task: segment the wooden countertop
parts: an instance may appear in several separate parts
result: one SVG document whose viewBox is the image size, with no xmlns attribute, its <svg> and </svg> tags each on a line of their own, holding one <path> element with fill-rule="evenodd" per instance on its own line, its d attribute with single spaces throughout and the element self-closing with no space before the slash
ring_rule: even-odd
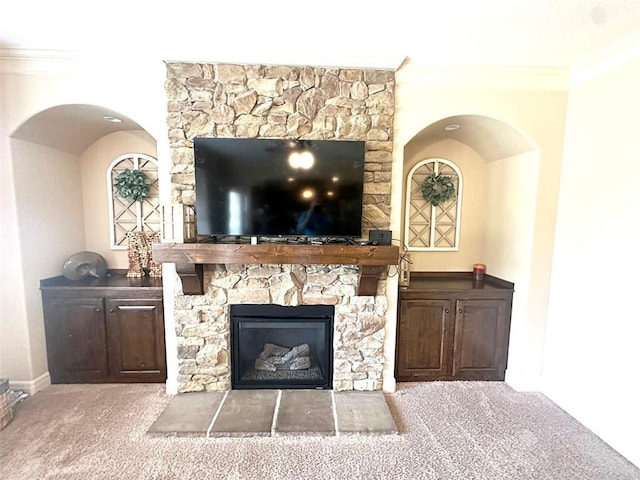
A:
<svg viewBox="0 0 640 480">
<path fill-rule="evenodd" d="M 126 289 L 141 288 L 162 291 L 162 278 L 152 278 L 148 276 L 137 278 L 130 278 L 126 276 L 126 270 L 110 270 L 104 277 L 98 278 L 89 276 L 79 280 L 70 280 L 61 275 L 44 279 L 40 281 L 40 288 L 44 290 L 49 289 L 72 289 L 76 288 L 89 289 L 103 289 L 107 288 L 114 289 Z"/>
<path fill-rule="evenodd" d="M 489 291 L 514 291 L 514 284 L 494 276 L 484 274 L 484 280 L 480 281 L 474 281 L 472 272 L 411 272 L 409 287 L 400 287 L 400 292 L 415 292 L 428 291 L 433 292 L 440 291 L 445 292 L 482 290 Z"/>
</svg>

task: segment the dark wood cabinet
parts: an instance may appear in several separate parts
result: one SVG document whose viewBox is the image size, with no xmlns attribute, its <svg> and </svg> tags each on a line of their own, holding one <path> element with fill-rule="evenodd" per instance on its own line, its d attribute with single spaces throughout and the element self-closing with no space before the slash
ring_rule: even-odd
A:
<svg viewBox="0 0 640 480">
<path fill-rule="evenodd" d="M 161 279 L 129 279 L 121 272 L 112 272 L 100 279 L 93 278 L 71 281 L 59 276 L 41 281 L 48 361 L 52 383 L 135 382 L 166 382 L 166 365 L 162 292 Z"/>
<path fill-rule="evenodd" d="M 446 300 L 426 300 L 405 300 L 400 302 L 398 333 L 397 366 L 397 376 L 400 381 L 418 378 L 435 380 L 448 377 L 451 373 L 451 346 L 453 328 L 450 318 L 450 302 Z"/>
<path fill-rule="evenodd" d="M 513 284 L 487 275 L 483 282 L 474 282 L 471 273 L 412 273 L 410 286 L 399 290 L 398 324 L 396 358 L 396 377 L 398 381 L 471 380 L 504 380 L 507 358 Z"/>
<path fill-rule="evenodd" d="M 53 296 L 46 299 L 44 305 L 45 323 L 50 371 L 52 382 L 79 383 L 91 381 L 96 378 L 102 378 L 108 376 L 108 369 L 106 335 L 106 326 L 104 320 L 104 299 L 91 297 L 83 298 L 61 298 Z"/>
</svg>

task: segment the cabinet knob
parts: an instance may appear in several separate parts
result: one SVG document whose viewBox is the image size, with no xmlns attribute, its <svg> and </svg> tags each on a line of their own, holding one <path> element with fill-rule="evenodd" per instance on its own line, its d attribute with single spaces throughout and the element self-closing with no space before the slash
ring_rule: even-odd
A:
<svg viewBox="0 0 640 480">
<path fill-rule="evenodd" d="M 461 307 L 459 310 L 458 308 L 458 313 L 463 313 L 463 311 Z"/>
<path fill-rule="evenodd" d="M 100 308 L 95 308 L 97 309 L 94 311 L 99 312 L 101 311 Z"/>
<path fill-rule="evenodd" d="M 109 313 L 114 313 L 115 311 L 113 308 L 109 310 L 111 312 Z"/>
<path fill-rule="evenodd" d="M 449 313 L 449 309 L 444 309 L 444 312 L 448 314 Z"/>
</svg>

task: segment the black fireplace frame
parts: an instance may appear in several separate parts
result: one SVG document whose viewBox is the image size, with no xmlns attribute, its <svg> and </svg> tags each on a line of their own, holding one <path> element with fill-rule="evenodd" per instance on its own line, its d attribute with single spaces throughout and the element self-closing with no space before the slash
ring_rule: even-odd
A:
<svg viewBox="0 0 640 480">
<path fill-rule="evenodd" d="M 232 389 L 332 389 L 333 379 L 333 325 L 335 309 L 333 305 L 312 305 L 284 306 L 272 304 L 235 304 L 230 306 L 230 314 L 231 330 L 230 334 L 231 346 L 231 383 Z M 241 352 L 239 347 L 240 331 L 244 322 L 259 323 L 286 322 L 293 322 L 318 323 L 324 330 L 324 337 L 327 354 L 325 370 L 321 381 L 315 380 L 249 380 L 241 378 L 242 368 Z"/>
</svg>

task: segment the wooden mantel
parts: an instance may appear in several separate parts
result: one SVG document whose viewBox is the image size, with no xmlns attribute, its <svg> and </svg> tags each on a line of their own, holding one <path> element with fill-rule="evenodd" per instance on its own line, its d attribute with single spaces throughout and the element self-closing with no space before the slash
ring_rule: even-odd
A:
<svg viewBox="0 0 640 480">
<path fill-rule="evenodd" d="M 183 293 L 190 295 L 204 294 L 203 275 L 203 264 L 250 264 L 357 265 L 359 269 L 359 281 L 357 295 L 376 295 L 378 281 L 389 266 L 399 264 L 399 246 L 325 245 L 296 245 L 263 243 L 255 245 L 243 244 L 183 243 L 179 244 L 163 243 L 153 243 L 152 248 L 152 256 L 154 261 L 162 263 L 174 263 L 183 283 Z"/>
</svg>

